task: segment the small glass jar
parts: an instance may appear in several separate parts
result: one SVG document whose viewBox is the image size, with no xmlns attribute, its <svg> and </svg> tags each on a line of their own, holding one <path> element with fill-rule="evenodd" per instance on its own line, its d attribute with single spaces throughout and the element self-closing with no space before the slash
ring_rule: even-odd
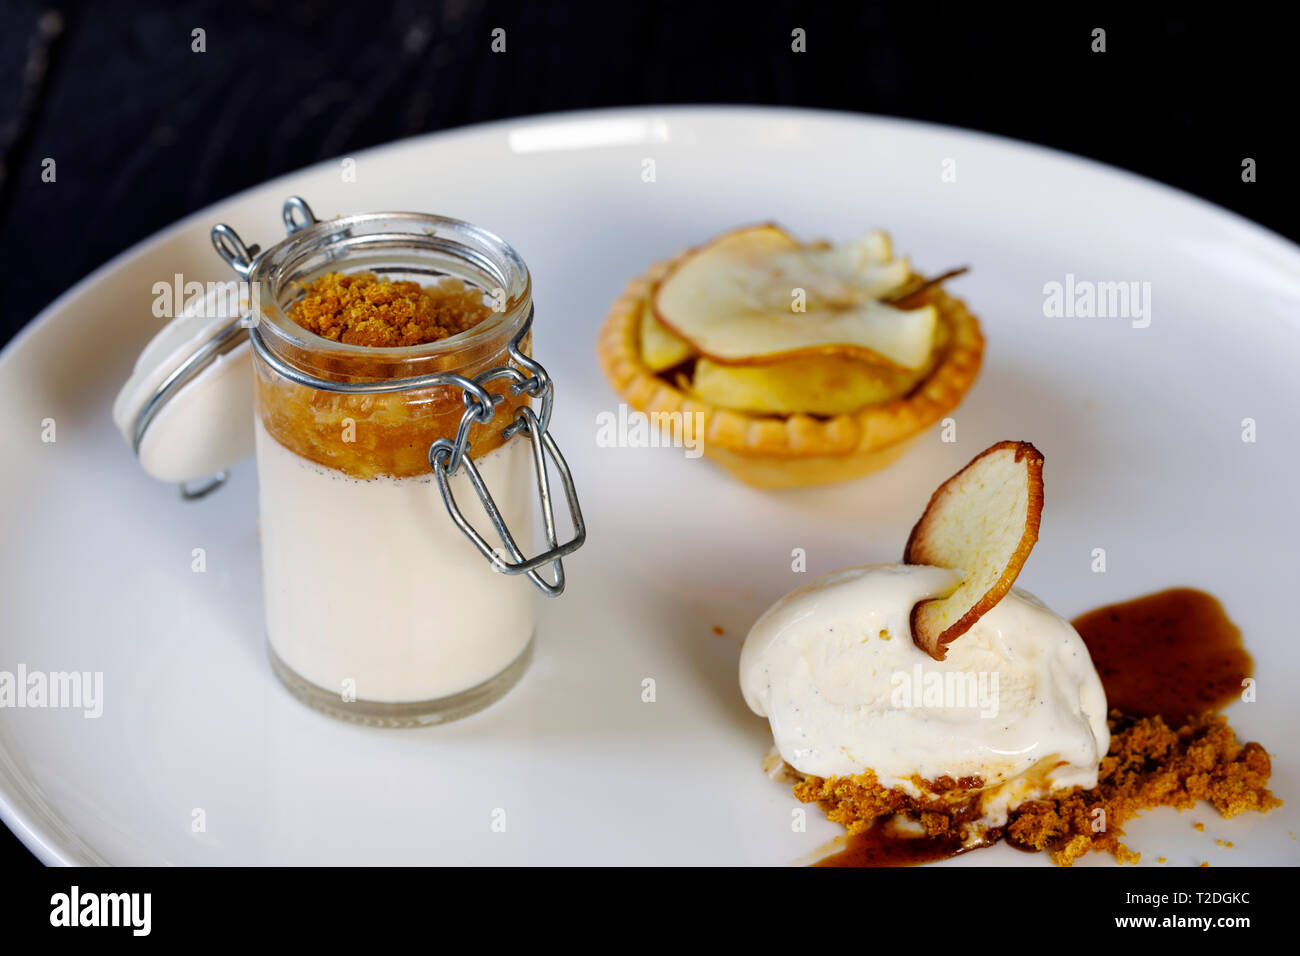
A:
<svg viewBox="0 0 1300 956">
<path fill-rule="evenodd" d="M 565 586 L 560 558 L 582 544 L 585 532 L 569 472 L 547 431 L 552 387 L 544 369 L 530 358 L 532 307 L 530 275 L 517 253 L 500 238 L 465 222 L 424 214 L 383 212 L 318 222 L 296 197 L 284 205 L 289 237 L 259 256 L 224 225 L 212 230 L 217 251 L 258 291 L 259 312 L 249 321 L 254 373 L 255 435 L 267 634 L 273 669 L 285 685 L 308 705 L 352 721 L 381 726 L 414 726 L 452 720 L 481 709 L 504 695 L 521 677 L 530 659 L 535 625 L 534 588 L 555 596 Z M 323 338 L 296 324 L 287 313 L 306 285 L 327 272 L 373 272 L 382 280 L 429 283 L 451 276 L 482 292 L 494 311 L 464 333 L 427 344 L 394 348 L 349 345 Z M 565 545 L 557 542 L 546 462 L 548 455 L 563 479 L 576 534 Z M 531 560 L 532 516 L 539 496 L 550 549 Z M 484 509 L 471 521 L 456 503 L 477 497 Z M 551 581 L 539 570 L 552 565 Z"/>
</svg>

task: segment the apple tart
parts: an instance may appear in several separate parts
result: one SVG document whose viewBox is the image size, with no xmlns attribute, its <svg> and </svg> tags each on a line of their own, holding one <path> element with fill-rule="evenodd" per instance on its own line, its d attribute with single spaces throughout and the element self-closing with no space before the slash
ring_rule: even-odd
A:
<svg viewBox="0 0 1300 956">
<path fill-rule="evenodd" d="M 801 243 L 777 225 L 742 227 L 653 267 L 630 283 L 612 307 L 598 339 L 598 355 L 606 375 L 627 405 L 648 415 L 703 414 L 702 451 L 746 484 L 772 489 L 850 480 L 890 464 L 925 430 L 955 408 L 978 375 L 984 343 L 976 317 L 941 288 L 942 278 L 927 281 L 895 254 L 888 235 L 876 230 L 845 244 Z"/>
</svg>

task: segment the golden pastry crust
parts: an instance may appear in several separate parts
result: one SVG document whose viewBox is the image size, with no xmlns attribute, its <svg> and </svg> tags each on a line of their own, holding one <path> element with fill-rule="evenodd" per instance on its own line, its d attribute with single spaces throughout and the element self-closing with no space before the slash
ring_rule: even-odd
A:
<svg viewBox="0 0 1300 956">
<path fill-rule="evenodd" d="M 751 414 L 713 405 L 685 392 L 648 368 L 640 357 L 639 332 L 642 303 L 679 257 L 653 265 L 645 274 L 631 281 L 611 308 L 597 340 L 597 354 L 607 378 L 629 406 L 645 413 L 703 413 L 703 452 L 744 483 L 761 488 L 797 487 L 849 480 L 883 468 L 900 456 L 917 436 L 957 406 L 974 381 L 981 365 L 984 342 L 978 321 L 959 300 L 934 287 L 921 292 L 916 304 L 934 303 L 949 335 L 941 357 L 931 372 L 907 395 L 849 413 L 825 417 L 801 414 L 785 416 Z"/>
</svg>

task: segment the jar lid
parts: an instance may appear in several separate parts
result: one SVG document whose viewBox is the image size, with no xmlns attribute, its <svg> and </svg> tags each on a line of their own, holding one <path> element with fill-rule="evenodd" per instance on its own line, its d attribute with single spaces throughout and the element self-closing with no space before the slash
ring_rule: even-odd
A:
<svg viewBox="0 0 1300 956">
<path fill-rule="evenodd" d="M 254 455 L 252 370 L 245 316 L 249 309 L 248 284 L 234 281 L 208 285 L 206 293 L 189 300 L 182 312 L 165 325 L 141 353 L 130 376 L 113 403 L 113 420 L 136 453 L 143 469 L 154 478 L 183 485 L 211 477 Z"/>
</svg>

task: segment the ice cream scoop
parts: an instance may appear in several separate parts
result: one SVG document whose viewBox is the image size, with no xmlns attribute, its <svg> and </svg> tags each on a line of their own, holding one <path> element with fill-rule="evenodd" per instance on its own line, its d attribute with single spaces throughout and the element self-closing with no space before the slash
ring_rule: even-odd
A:
<svg viewBox="0 0 1300 956">
<path fill-rule="evenodd" d="M 740 686 L 751 710 L 768 718 L 780 756 L 800 773 L 822 777 L 852 777 L 873 771 L 880 785 L 922 797 L 925 780 L 979 778 L 986 824 L 1005 823 L 1006 811 L 1024 800 L 1072 786 L 1093 787 L 1109 742 L 1105 694 L 1083 641 L 1071 625 L 1027 592 L 1014 588 L 949 647 L 945 659 L 937 662 L 912 641 L 910 613 L 919 602 L 949 595 L 962 579 L 959 571 L 921 565 L 883 565 L 845 569 L 825 576 L 781 598 L 756 621 L 745 642 L 740 663 Z"/>
</svg>

